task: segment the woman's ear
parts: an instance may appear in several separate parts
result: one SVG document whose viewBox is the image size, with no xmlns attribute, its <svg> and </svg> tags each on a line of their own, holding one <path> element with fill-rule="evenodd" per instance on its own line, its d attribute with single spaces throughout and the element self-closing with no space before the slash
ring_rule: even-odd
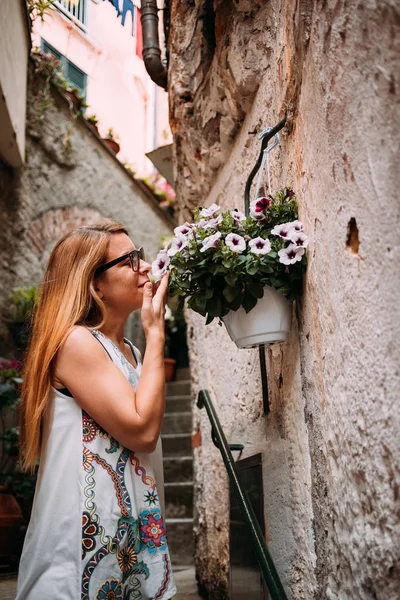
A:
<svg viewBox="0 0 400 600">
<path fill-rule="evenodd" d="M 96 285 L 94 285 L 94 289 L 100 298 L 101 299 L 105 298 L 104 297 L 104 295 L 100 288 Z"/>
</svg>

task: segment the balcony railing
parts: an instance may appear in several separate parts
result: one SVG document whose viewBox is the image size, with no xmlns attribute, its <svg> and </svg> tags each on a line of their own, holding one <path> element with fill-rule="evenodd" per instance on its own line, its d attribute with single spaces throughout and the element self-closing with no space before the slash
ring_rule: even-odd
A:
<svg viewBox="0 0 400 600">
<path fill-rule="evenodd" d="M 86 32 L 87 27 L 88 0 L 54 0 L 54 7 L 58 10 L 74 23 L 81 29 Z"/>
</svg>

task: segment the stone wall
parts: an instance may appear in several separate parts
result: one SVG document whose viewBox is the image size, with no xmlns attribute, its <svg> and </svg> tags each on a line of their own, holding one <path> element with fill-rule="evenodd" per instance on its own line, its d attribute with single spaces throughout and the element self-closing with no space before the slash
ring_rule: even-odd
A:
<svg viewBox="0 0 400 600">
<path fill-rule="evenodd" d="M 174 139 L 176 186 L 183 221 L 194 206 L 218 202 L 225 208 L 243 208 L 243 187 L 260 149 L 255 134 L 289 116 L 279 147 L 272 152 L 272 192 L 284 185 L 292 185 L 299 199 L 301 219 L 311 240 L 302 302 L 294 309 L 294 324 L 289 341 L 266 350 L 272 413 L 263 415 L 257 350 L 236 350 L 224 328 L 214 323 L 206 327 L 201 316 L 190 314 L 189 333 L 193 396 L 202 388 L 209 389 L 229 441 L 245 443 L 244 458 L 262 451 L 267 542 L 289 596 L 294 599 L 363 600 L 395 600 L 400 587 L 399 446 L 399 412 L 394 408 L 399 392 L 400 323 L 399 286 L 400 233 L 399 172 L 399 11 L 391 1 L 373 2 L 338 0 L 288 2 L 252 0 L 172 0 L 170 39 L 170 116 Z M 212 600 L 227 597 L 229 567 L 228 512 L 228 481 L 218 452 L 212 445 L 206 413 L 195 410 L 194 432 L 201 432 L 201 444 L 195 449 L 196 553 L 197 574 Z"/>
<path fill-rule="evenodd" d="M 27 158 L 25 167 L 14 171 L 4 166 L 0 167 L 0 215 L 2 226 L 0 238 L 1 271 L 0 312 L 5 314 L 8 295 L 13 287 L 27 287 L 39 283 L 49 255 L 54 244 L 65 232 L 81 225 L 93 223 L 104 217 L 110 217 L 126 225 L 135 243 L 145 248 L 148 260 L 154 260 L 163 236 L 172 234 L 173 223 L 160 208 L 151 193 L 126 170 L 113 153 L 92 131 L 83 120 L 74 118 L 65 99 L 54 91 L 53 96 L 54 104 L 43 113 L 43 117 L 38 119 L 38 92 L 44 83 L 31 73 L 28 106 L 27 139 Z M 140 317 L 135 315 L 130 321 L 127 332 L 142 347 L 144 342 L 140 325 Z M 6 355 L 11 348 L 7 330 L 3 319 L 1 327 L 0 355 Z"/>
</svg>

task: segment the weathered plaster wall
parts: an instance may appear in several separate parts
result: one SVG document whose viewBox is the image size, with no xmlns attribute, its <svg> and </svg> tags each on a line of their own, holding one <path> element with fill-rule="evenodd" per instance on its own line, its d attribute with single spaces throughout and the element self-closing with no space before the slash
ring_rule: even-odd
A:
<svg viewBox="0 0 400 600">
<path fill-rule="evenodd" d="M 206 328 L 198 315 L 190 315 L 189 337 L 194 398 L 200 388 L 209 388 L 229 441 L 246 443 L 243 457 L 262 452 L 267 530 L 266 537 L 289 596 L 295 599 L 362 600 L 395 600 L 400 588 L 399 417 L 394 405 L 399 394 L 400 310 L 398 302 L 400 245 L 398 188 L 399 130 L 399 11 L 394 2 L 335 1 L 286 3 L 239 0 L 235 2 L 194 0 L 190 2 L 173 0 L 171 12 L 170 111 L 174 139 L 176 186 L 184 218 L 192 207 L 217 201 L 225 208 L 243 208 L 244 183 L 259 151 L 255 133 L 278 122 L 286 111 L 289 118 L 278 148 L 272 156 L 272 191 L 286 184 L 293 185 L 299 199 L 301 219 L 310 238 L 309 261 L 302 303 L 297 307 L 290 341 L 266 350 L 272 410 L 268 417 L 263 417 L 257 350 L 236 350 L 223 327 L 213 324 Z M 212 444 L 206 413 L 195 410 L 194 431 L 201 430 L 202 444 L 195 449 L 197 572 L 211 599 L 226 598 L 228 575 L 228 485 L 221 459 Z"/>
<path fill-rule="evenodd" d="M 0 172 L 0 217 L 3 225 L 0 237 L 1 271 L 0 310 L 5 311 L 7 297 L 13 287 L 22 287 L 38 284 L 52 247 L 65 232 L 81 225 L 93 223 L 104 217 L 113 218 L 127 226 L 135 243 L 145 248 L 148 259 L 153 261 L 159 249 L 162 236 L 171 234 L 173 224 L 160 208 L 152 195 L 124 169 L 112 153 L 81 120 L 72 119 L 67 103 L 61 96 L 54 95 L 55 104 L 44 113 L 44 118 L 38 122 L 34 95 L 42 84 L 41 80 L 31 79 L 28 107 L 27 148 L 27 165 L 19 171 L 2 168 Z M 142 346 L 143 342 L 139 316 L 131 319 L 127 333 Z M 0 355 L 7 352 L 7 330 L 3 321 Z"/>
</svg>

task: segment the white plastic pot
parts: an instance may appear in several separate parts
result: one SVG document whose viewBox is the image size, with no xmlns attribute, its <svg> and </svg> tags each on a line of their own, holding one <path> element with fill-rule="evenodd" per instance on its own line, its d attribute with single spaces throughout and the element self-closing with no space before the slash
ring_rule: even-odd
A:
<svg viewBox="0 0 400 600">
<path fill-rule="evenodd" d="M 290 331 L 291 323 L 292 303 L 286 299 L 283 295 L 278 293 L 274 288 L 265 285 L 263 298 L 259 299 L 255 307 L 247 314 L 242 306 L 238 311 L 231 311 L 222 319 L 231 338 L 239 348 L 249 348 L 264 344 L 269 344 L 285 341 L 288 337 Z"/>
</svg>

